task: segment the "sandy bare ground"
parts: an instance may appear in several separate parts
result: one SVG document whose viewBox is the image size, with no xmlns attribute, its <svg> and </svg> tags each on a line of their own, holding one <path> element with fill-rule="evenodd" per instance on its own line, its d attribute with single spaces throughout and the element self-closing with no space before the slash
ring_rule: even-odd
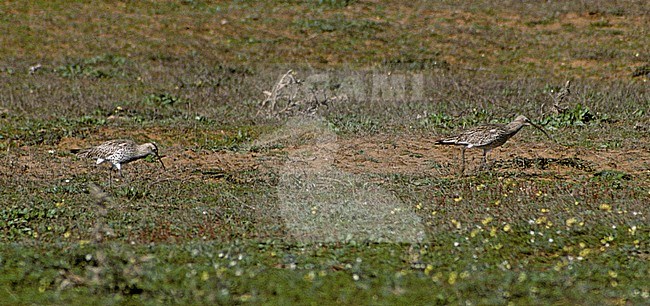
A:
<svg viewBox="0 0 650 306">
<path fill-rule="evenodd" d="M 441 177 L 458 176 L 460 161 L 460 149 L 453 147 L 433 145 L 435 139 L 413 136 L 375 135 L 368 137 L 335 139 L 336 147 L 328 153 L 335 168 L 351 173 L 376 174 L 381 175 L 394 174 Z M 614 170 L 641 177 L 650 175 L 650 152 L 642 149 L 618 149 L 596 150 L 581 148 L 569 148 L 551 143 L 526 143 L 516 136 L 505 145 L 490 152 L 489 159 L 493 162 L 491 172 L 524 172 L 529 175 L 541 175 L 559 177 L 591 173 L 606 170 Z M 157 176 L 170 179 L 218 178 L 226 174 L 234 174 L 254 170 L 261 174 L 279 171 L 294 153 L 314 151 L 319 144 L 313 141 L 304 143 L 290 144 L 275 148 L 259 150 L 221 151 L 193 151 L 183 143 L 162 148 L 162 153 L 168 170 L 164 172 L 156 165 L 136 162 L 125 167 L 125 173 L 137 173 L 132 175 Z M 65 138 L 55 147 L 42 146 L 10 148 L 0 164 L 0 172 L 5 176 L 21 175 L 35 179 L 63 179 L 93 171 L 106 171 L 93 166 L 93 162 L 81 160 L 68 153 L 70 149 L 96 144 L 85 140 L 74 138 Z M 466 175 L 478 174 L 482 150 L 468 150 Z"/>
</svg>

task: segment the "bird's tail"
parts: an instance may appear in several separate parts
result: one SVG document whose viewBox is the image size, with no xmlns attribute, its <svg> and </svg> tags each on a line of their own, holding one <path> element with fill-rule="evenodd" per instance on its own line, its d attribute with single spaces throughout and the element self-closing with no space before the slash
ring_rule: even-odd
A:
<svg viewBox="0 0 650 306">
<path fill-rule="evenodd" d="M 457 144 L 457 140 L 455 139 L 438 139 L 440 140 L 436 140 L 435 143 L 437 145 L 452 145 Z"/>
<path fill-rule="evenodd" d="M 79 157 L 87 157 L 88 153 L 89 153 L 90 149 L 72 149 L 71 148 L 70 153 L 74 154 Z"/>
</svg>

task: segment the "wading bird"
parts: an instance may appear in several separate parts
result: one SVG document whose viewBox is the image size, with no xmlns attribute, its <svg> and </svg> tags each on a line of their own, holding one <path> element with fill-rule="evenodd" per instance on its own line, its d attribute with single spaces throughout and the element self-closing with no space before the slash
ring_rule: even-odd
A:
<svg viewBox="0 0 650 306">
<path fill-rule="evenodd" d="M 487 153 L 491 150 L 502 145 L 519 131 L 524 126 L 529 125 L 533 126 L 543 132 L 549 139 L 553 140 L 542 128 L 536 125 L 523 115 L 519 115 L 511 122 L 507 124 L 487 124 L 468 129 L 454 136 L 437 140 L 434 144 L 445 145 L 454 145 L 461 146 L 461 154 L 462 162 L 461 173 L 465 169 L 465 150 L 471 148 L 478 148 L 483 149 L 483 166 L 487 166 Z"/>
<path fill-rule="evenodd" d="M 139 144 L 131 140 L 109 140 L 97 146 L 85 149 L 71 151 L 80 157 L 96 159 L 96 164 L 101 164 L 105 162 L 110 162 L 113 167 L 117 169 L 121 177 L 124 177 L 122 173 L 122 165 L 152 155 L 156 157 L 164 169 L 166 169 L 161 157 L 158 153 L 158 147 L 154 142 Z M 112 171 L 109 178 L 112 182 Z"/>
</svg>

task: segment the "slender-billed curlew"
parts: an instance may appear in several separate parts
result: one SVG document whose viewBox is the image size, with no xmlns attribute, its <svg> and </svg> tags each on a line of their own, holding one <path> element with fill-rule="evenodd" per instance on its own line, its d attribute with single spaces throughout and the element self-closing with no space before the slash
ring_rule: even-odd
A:
<svg viewBox="0 0 650 306">
<path fill-rule="evenodd" d="M 80 150 L 72 150 L 72 153 L 76 153 L 80 157 L 96 159 L 96 163 L 99 164 L 109 161 L 115 169 L 117 169 L 121 177 L 123 177 L 121 166 L 130 162 L 152 155 L 156 157 L 164 169 L 166 169 L 158 153 L 158 146 L 154 143 L 146 143 L 139 145 L 135 142 L 131 140 L 109 140 L 97 146 Z M 112 174 L 111 172 L 110 180 L 112 180 Z"/>
<path fill-rule="evenodd" d="M 454 145 L 461 146 L 462 167 L 460 171 L 464 171 L 465 165 L 465 149 L 472 148 L 478 148 L 483 149 L 483 165 L 487 165 L 487 153 L 491 150 L 504 144 L 510 138 L 516 134 L 523 126 L 530 125 L 535 127 L 544 133 L 551 140 L 553 139 L 540 127 L 531 122 L 526 116 L 519 115 L 511 122 L 507 124 L 490 124 L 478 126 L 464 131 L 457 135 L 452 137 L 437 140 L 434 144 L 447 145 Z"/>
</svg>

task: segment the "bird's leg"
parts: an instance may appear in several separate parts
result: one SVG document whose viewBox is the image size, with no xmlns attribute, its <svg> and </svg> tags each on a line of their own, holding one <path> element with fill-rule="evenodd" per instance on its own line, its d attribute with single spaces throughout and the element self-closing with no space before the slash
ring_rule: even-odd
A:
<svg viewBox="0 0 650 306">
<path fill-rule="evenodd" d="M 488 149 L 484 149 L 483 152 L 483 166 L 485 169 L 489 169 L 487 155 L 490 150 Z"/>
<path fill-rule="evenodd" d="M 115 166 L 117 169 L 121 178 L 124 178 L 121 168 L 121 164 L 117 163 L 119 164 L 116 164 Z"/>
<path fill-rule="evenodd" d="M 483 150 L 483 163 L 486 167 L 487 165 L 487 150 Z"/>
<path fill-rule="evenodd" d="M 462 162 L 461 171 L 461 175 L 464 171 L 465 167 L 465 152 L 466 148 L 465 147 L 461 147 L 461 156 Z"/>
</svg>

